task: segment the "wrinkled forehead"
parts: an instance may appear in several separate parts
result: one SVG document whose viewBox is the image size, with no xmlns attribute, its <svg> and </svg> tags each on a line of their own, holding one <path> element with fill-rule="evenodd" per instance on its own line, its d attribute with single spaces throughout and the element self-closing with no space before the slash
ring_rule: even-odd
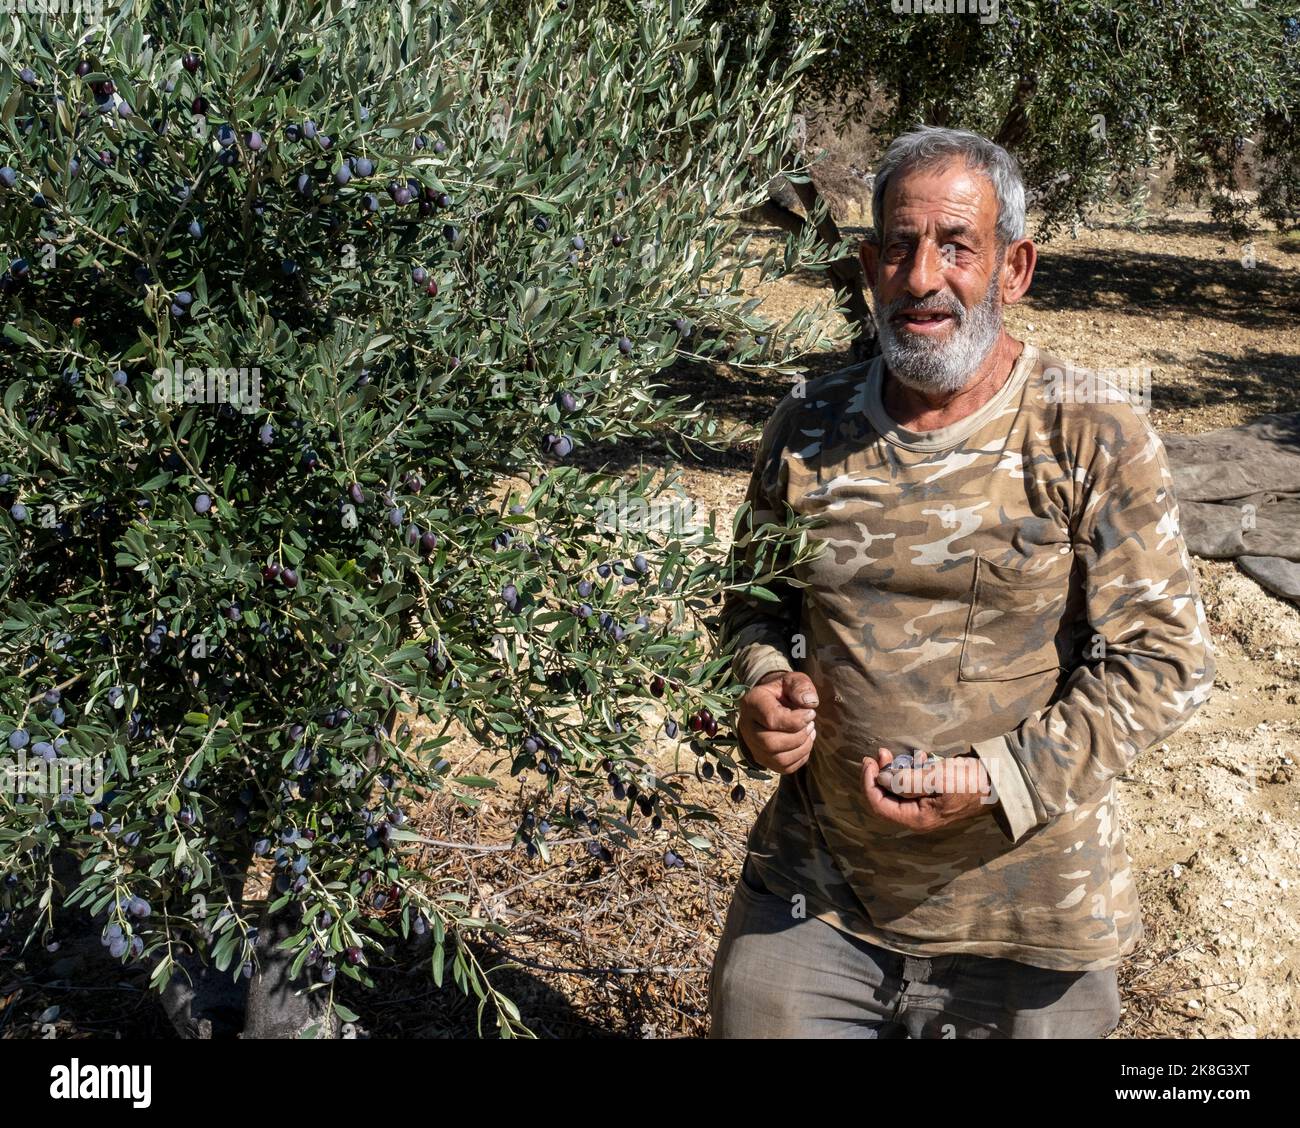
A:
<svg viewBox="0 0 1300 1128">
<path fill-rule="evenodd" d="M 998 201 L 992 179 L 981 170 L 972 168 L 960 157 L 951 157 L 942 163 L 903 165 L 891 176 L 884 192 L 882 229 L 887 236 L 933 233 L 951 236 L 959 234 L 993 240 L 998 216 Z"/>
</svg>

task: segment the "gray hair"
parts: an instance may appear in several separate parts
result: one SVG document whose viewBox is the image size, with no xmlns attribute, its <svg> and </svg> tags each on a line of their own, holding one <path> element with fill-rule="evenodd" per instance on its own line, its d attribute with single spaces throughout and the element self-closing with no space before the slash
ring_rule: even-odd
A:
<svg viewBox="0 0 1300 1128">
<path fill-rule="evenodd" d="M 1024 237 L 1026 212 L 1025 191 L 1018 160 L 1003 147 L 971 131 L 921 125 L 894 138 L 883 156 L 875 174 L 872 195 L 872 213 L 876 244 L 883 238 L 883 201 L 890 179 L 901 170 L 932 169 L 946 165 L 955 159 L 963 160 L 970 169 L 986 176 L 992 183 L 998 203 L 998 216 L 995 231 L 1000 247 Z"/>
</svg>

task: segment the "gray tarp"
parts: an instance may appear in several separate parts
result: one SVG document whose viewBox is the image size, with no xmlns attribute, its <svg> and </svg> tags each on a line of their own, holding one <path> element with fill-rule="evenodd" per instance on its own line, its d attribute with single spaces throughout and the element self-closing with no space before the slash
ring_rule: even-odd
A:
<svg viewBox="0 0 1300 1128">
<path fill-rule="evenodd" d="M 1161 435 L 1173 474 L 1183 533 L 1189 552 L 1206 558 L 1235 559 L 1241 569 L 1270 591 L 1300 604 L 1300 413 L 1262 415 L 1249 424 L 1192 435 Z"/>
</svg>

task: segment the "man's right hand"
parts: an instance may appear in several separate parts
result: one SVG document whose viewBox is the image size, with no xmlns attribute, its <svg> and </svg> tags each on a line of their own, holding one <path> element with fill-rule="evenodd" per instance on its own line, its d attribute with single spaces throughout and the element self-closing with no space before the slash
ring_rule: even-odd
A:
<svg viewBox="0 0 1300 1128">
<path fill-rule="evenodd" d="M 807 674 L 796 671 L 770 673 L 741 699 L 738 709 L 738 730 L 754 761 L 776 774 L 790 774 L 799 769 L 810 756 L 815 738 L 815 710 L 819 702 L 813 681 Z"/>
</svg>

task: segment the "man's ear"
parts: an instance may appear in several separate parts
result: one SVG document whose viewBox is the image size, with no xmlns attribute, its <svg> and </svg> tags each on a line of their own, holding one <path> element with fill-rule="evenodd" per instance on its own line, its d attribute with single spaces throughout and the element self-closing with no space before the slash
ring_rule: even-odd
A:
<svg viewBox="0 0 1300 1128">
<path fill-rule="evenodd" d="M 869 238 L 865 238 L 860 242 L 858 256 L 870 287 L 874 290 L 878 274 L 877 269 L 879 254 L 879 250 L 875 243 Z"/>
<path fill-rule="evenodd" d="M 1032 240 L 1026 238 L 1013 242 L 1005 249 L 1001 285 L 1001 298 L 1003 303 L 1009 305 L 1018 302 L 1030 288 L 1037 258 L 1036 248 Z"/>
</svg>

